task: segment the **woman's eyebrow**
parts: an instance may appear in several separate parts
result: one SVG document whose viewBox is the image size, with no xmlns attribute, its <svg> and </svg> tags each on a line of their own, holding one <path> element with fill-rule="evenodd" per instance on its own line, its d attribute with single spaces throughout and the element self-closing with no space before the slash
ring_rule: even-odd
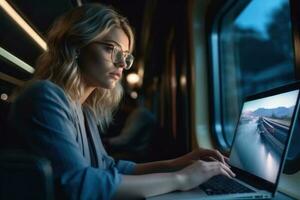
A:
<svg viewBox="0 0 300 200">
<path fill-rule="evenodd" d="M 112 43 L 121 48 L 122 52 L 123 50 L 121 45 L 117 42 L 113 40 L 103 40 L 106 42 Z M 124 51 L 125 52 L 129 52 L 129 50 L 125 50 L 127 51 Z"/>
</svg>

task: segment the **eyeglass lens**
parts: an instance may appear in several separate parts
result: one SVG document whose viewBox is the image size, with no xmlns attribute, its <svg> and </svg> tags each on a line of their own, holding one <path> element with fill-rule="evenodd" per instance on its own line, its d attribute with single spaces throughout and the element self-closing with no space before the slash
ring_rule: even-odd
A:
<svg viewBox="0 0 300 200">
<path fill-rule="evenodd" d="M 114 63 L 118 63 L 123 62 L 124 57 L 125 59 L 126 65 L 125 69 L 129 69 L 132 66 L 134 58 L 131 54 L 123 53 L 122 50 L 116 47 L 115 47 L 113 51 L 112 58 Z"/>
</svg>

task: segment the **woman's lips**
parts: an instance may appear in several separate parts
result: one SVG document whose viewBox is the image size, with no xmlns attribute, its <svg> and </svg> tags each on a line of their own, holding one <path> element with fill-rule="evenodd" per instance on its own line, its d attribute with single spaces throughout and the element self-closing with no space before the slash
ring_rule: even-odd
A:
<svg viewBox="0 0 300 200">
<path fill-rule="evenodd" d="M 112 73 L 108 74 L 111 75 L 109 76 L 116 80 L 119 80 L 121 76 L 119 73 Z"/>
</svg>

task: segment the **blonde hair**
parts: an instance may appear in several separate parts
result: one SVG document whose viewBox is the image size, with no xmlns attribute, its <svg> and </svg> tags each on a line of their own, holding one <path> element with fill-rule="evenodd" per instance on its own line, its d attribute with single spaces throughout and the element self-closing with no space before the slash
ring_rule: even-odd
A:
<svg viewBox="0 0 300 200">
<path fill-rule="evenodd" d="M 47 40 L 48 46 L 48 50 L 41 55 L 37 61 L 36 70 L 32 80 L 48 79 L 63 88 L 69 98 L 73 100 L 79 100 L 83 93 L 84 89 L 84 82 L 81 70 L 77 62 L 78 52 L 92 41 L 97 36 L 104 36 L 114 27 L 121 28 L 129 38 L 129 50 L 132 51 L 134 44 L 134 37 L 133 32 L 126 19 L 110 8 L 107 7 L 100 4 L 87 4 L 73 9 L 58 19 L 53 25 L 49 32 Z M 113 89 L 96 88 L 84 103 L 93 110 L 99 124 L 102 129 L 108 125 L 112 119 L 112 113 L 117 107 L 123 95 L 123 89 L 119 81 Z"/>
</svg>

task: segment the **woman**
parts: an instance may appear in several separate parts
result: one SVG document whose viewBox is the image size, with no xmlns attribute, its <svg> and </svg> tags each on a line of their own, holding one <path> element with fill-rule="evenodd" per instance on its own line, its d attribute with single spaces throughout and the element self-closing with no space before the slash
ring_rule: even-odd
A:
<svg viewBox="0 0 300 200">
<path fill-rule="evenodd" d="M 72 10 L 57 20 L 50 31 L 48 37 L 48 51 L 42 54 L 37 63 L 36 71 L 33 78 L 18 96 L 13 105 L 12 114 L 12 121 L 15 131 L 22 140 L 27 149 L 50 160 L 52 165 L 57 192 L 57 198 L 72 199 L 109 199 L 113 198 L 128 199 L 153 196 L 177 190 L 190 190 L 217 174 L 221 174 L 231 177 L 235 176 L 225 162 L 225 158 L 217 150 L 209 150 L 199 149 L 176 159 L 142 164 L 137 164 L 127 161 L 116 161 L 108 156 L 102 145 L 97 128 L 97 123 L 103 129 L 111 122 L 113 110 L 117 107 L 122 95 L 122 89 L 120 82 L 123 70 L 129 69 L 133 62 L 132 50 L 134 45 L 134 38 L 130 27 L 124 18 L 111 9 L 98 4 L 88 4 Z M 203 160 L 213 159 L 210 163 Z"/>
</svg>

